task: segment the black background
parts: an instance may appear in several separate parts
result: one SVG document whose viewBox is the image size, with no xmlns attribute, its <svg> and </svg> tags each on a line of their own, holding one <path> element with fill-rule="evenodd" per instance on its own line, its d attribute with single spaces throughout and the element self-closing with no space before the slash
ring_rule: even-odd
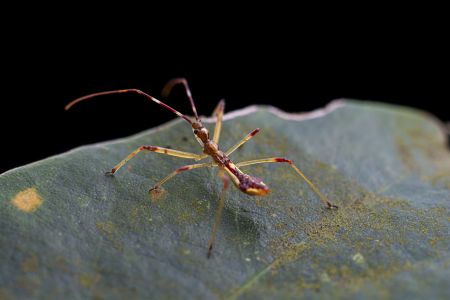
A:
<svg viewBox="0 0 450 300">
<path fill-rule="evenodd" d="M 438 15 L 439 11 L 427 12 L 420 8 L 413 12 L 404 7 L 391 12 L 391 8 L 374 11 L 341 12 L 320 8 L 313 17 L 308 10 L 286 8 L 281 12 L 271 11 L 261 12 L 254 8 L 243 11 L 235 7 L 228 11 L 212 10 L 195 14 L 179 9 L 177 13 L 169 8 L 158 13 L 151 11 L 146 14 L 135 7 L 124 9 L 118 14 L 75 14 L 72 18 L 67 9 L 50 17 L 36 12 L 20 17 L 26 21 L 22 30 L 9 31 L 4 28 L 2 70 L 1 122 L 2 134 L 0 172 L 86 144 L 126 136 L 160 124 L 174 118 L 172 114 L 136 95 L 123 95 L 111 96 L 84 103 L 67 112 L 62 108 L 70 101 L 85 94 L 112 89 L 139 88 L 158 98 L 164 84 L 173 77 L 185 77 L 189 80 L 199 114 L 209 115 L 221 98 L 225 98 L 228 111 L 254 104 L 270 104 L 287 111 L 306 111 L 318 108 L 337 98 L 350 98 L 388 102 L 416 107 L 430 112 L 445 122 L 450 120 L 450 112 L 447 108 L 448 92 L 448 51 L 445 19 Z M 180 88 L 166 102 L 183 113 L 190 114 L 190 107 Z"/>
</svg>

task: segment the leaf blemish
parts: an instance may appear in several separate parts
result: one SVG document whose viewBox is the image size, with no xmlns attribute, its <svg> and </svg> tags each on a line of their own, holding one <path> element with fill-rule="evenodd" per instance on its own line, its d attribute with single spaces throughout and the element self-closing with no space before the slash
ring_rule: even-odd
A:
<svg viewBox="0 0 450 300">
<path fill-rule="evenodd" d="M 358 252 L 357 254 L 356 252 L 356 254 L 352 256 L 352 260 L 356 263 L 360 265 L 365 264 L 365 260 L 363 255 L 362 254 Z"/>
<path fill-rule="evenodd" d="M 78 279 L 81 285 L 86 288 L 91 288 L 97 284 L 100 280 L 101 278 L 100 274 L 97 273 L 93 274 L 85 273 L 81 273 L 83 274 L 79 274 Z"/>
<path fill-rule="evenodd" d="M 13 205 L 18 209 L 25 212 L 29 213 L 34 212 L 42 205 L 43 201 L 42 197 L 38 194 L 37 190 L 33 187 L 34 188 L 29 188 L 22 191 L 16 194 L 11 200 L 12 205 Z"/>
<path fill-rule="evenodd" d="M 104 221 L 106 222 L 97 222 L 96 227 L 97 229 L 105 239 L 112 243 L 113 247 L 117 250 L 121 252 L 123 251 L 123 245 L 120 239 L 120 236 L 117 227 L 113 222 L 109 221 Z"/>
<path fill-rule="evenodd" d="M 152 202 L 157 202 L 159 200 L 163 199 L 166 194 L 166 190 L 162 188 L 157 188 L 153 189 L 149 192 Z"/>
<path fill-rule="evenodd" d="M 22 261 L 21 266 L 21 270 L 26 273 L 32 272 L 36 272 L 39 268 L 39 260 L 37 256 L 36 255 L 32 255 L 27 257 Z"/>
</svg>

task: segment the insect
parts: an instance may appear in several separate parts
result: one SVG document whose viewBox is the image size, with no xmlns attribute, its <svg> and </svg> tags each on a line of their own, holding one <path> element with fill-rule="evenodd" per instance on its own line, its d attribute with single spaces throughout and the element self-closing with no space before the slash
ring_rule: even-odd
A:
<svg viewBox="0 0 450 300">
<path fill-rule="evenodd" d="M 221 131 L 225 104 L 224 99 L 220 101 L 214 111 L 212 116 L 217 117 L 212 140 L 208 131 L 203 125 L 201 120 L 197 113 L 196 107 L 188 84 L 186 79 L 182 78 L 176 78 L 169 81 L 162 90 L 162 96 L 167 97 L 174 86 L 179 84 L 183 85 L 191 106 L 194 117 L 189 117 L 179 112 L 168 105 L 148 94 L 138 89 L 128 89 L 108 91 L 91 94 L 74 100 L 65 107 L 66 111 L 79 102 L 99 96 L 124 93 L 135 93 L 144 96 L 149 100 L 156 103 L 175 114 L 187 122 L 192 128 L 195 138 L 203 149 L 203 154 L 198 154 L 175 150 L 157 146 L 144 145 L 138 148 L 113 167 L 111 171 L 106 173 L 108 175 L 113 175 L 125 164 L 141 151 L 148 151 L 183 158 L 199 161 L 209 157 L 213 158 L 211 162 L 191 164 L 180 167 L 158 182 L 149 190 L 149 193 L 157 193 L 161 191 L 162 185 L 177 175 L 183 172 L 206 167 L 217 167 L 219 170 L 219 175 L 223 181 L 223 189 L 219 198 L 219 202 L 211 235 L 208 243 L 207 258 L 211 255 L 217 232 L 221 219 L 225 198 L 225 192 L 228 188 L 230 179 L 235 186 L 241 191 L 249 195 L 262 196 L 269 194 L 269 188 L 261 179 L 251 176 L 243 172 L 240 167 L 258 164 L 269 163 L 286 163 L 292 167 L 305 181 L 318 196 L 328 209 L 337 209 L 338 207 L 330 202 L 320 191 L 294 163 L 293 161 L 282 157 L 272 157 L 240 162 L 235 164 L 230 158 L 230 155 L 237 149 L 254 137 L 260 130 L 259 128 L 255 129 L 249 133 L 241 140 L 228 150 L 224 152 L 218 147 Z"/>
</svg>

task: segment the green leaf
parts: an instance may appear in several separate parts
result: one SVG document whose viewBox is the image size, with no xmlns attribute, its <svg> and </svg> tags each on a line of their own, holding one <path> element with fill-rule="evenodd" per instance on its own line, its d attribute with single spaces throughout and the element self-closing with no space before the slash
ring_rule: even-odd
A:
<svg viewBox="0 0 450 300">
<path fill-rule="evenodd" d="M 278 155 L 292 159 L 332 202 L 339 206 L 338 210 L 326 210 L 317 196 L 287 164 L 272 164 L 243 167 L 245 171 L 264 180 L 271 189 L 269 196 L 259 198 L 246 195 L 233 187 L 228 191 L 222 222 L 211 259 L 206 258 L 207 246 L 222 185 L 215 169 L 200 169 L 182 173 L 165 185 L 166 191 L 158 201 L 149 198 L 148 189 L 167 174 L 192 161 L 151 153 L 140 153 L 113 177 L 103 176 L 105 172 L 140 145 L 154 145 L 201 153 L 188 125 L 177 120 L 129 138 L 84 147 L 4 173 L 0 177 L 1 194 L 0 203 L 0 299 L 174 299 L 338 298 L 448 299 L 450 271 L 450 158 L 441 124 L 425 113 L 407 108 L 365 102 L 336 101 L 324 109 L 307 114 L 288 114 L 269 107 L 254 106 L 228 115 L 223 128 L 221 147 L 227 149 L 257 126 L 263 131 L 231 156 L 235 162 Z"/>
</svg>

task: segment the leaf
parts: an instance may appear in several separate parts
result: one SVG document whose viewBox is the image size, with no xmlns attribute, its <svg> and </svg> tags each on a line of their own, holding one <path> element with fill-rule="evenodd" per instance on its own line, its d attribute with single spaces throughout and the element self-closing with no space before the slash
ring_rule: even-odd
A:
<svg viewBox="0 0 450 300">
<path fill-rule="evenodd" d="M 102 174 L 139 146 L 146 144 L 200 152 L 190 128 L 178 120 L 129 138 L 83 147 L 0 175 L 2 193 L 0 203 L 0 299 L 87 299 L 131 299 L 190 298 L 195 299 L 368 298 L 448 298 L 450 271 L 450 158 L 441 124 L 428 115 L 412 109 L 366 102 L 338 101 L 321 110 L 306 114 L 287 114 L 270 107 L 255 106 L 227 115 L 221 145 L 225 150 L 257 126 L 263 131 L 231 156 L 234 161 L 276 156 L 292 158 L 310 178 L 340 209 L 335 211 L 325 210 L 318 198 L 287 164 L 250 165 L 241 169 L 264 179 L 273 192 L 262 198 L 248 196 L 233 188 L 228 191 L 223 218 L 212 257 L 206 259 L 206 250 L 222 185 L 214 169 L 201 169 L 182 173 L 166 184 L 166 192 L 155 202 L 149 198 L 148 189 L 156 182 L 177 168 L 192 161 L 150 153 L 139 154 L 112 178 Z"/>
</svg>

